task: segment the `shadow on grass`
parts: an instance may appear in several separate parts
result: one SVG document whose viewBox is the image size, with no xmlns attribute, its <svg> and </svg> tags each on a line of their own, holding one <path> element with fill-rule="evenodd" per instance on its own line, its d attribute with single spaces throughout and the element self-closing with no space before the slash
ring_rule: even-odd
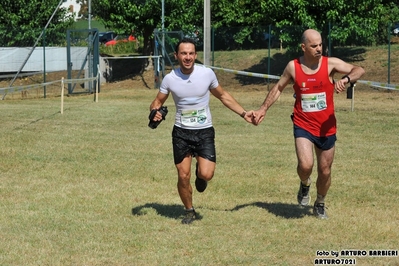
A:
<svg viewBox="0 0 399 266">
<path fill-rule="evenodd" d="M 290 219 L 297 219 L 302 218 L 306 216 L 312 215 L 311 211 L 312 207 L 311 206 L 303 207 L 296 204 L 276 203 L 256 202 L 247 204 L 239 205 L 234 208 L 226 211 L 237 211 L 241 209 L 246 207 L 253 206 L 258 207 L 264 209 L 273 214 L 279 217 Z M 184 213 L 181 205 L 174 204 L 168 205 L 156 203 L 147 203 L 147 204 L 135 207 L 132 210 L 132 215 L 136 216 L 147 215 L 155 210 L 157 214 L 168 218 L 177 219 L 181 219 Z M 201 220 L 202 216 L 197 212 L 197 220 Z"/>
<path fill-rule="evenodd" d="M 299 206 L 298 204 L 276 203 L 256 202 L 255 202 L 247 204 L 239 205 L 229 211 L 237 211 L 243 208 L 251 206 L 255 206 L 266 210 L 271 213 L 272 213 L 277 216 L 280 217 L 288 219 L 297 219 L 302 218 L 306 216 L 312 215 L 311 211 L 312 207 L 310 206 L 305 207 L 303 206 Z"/>
<path fill-rule="evenodd" d="M 168 218 L 176 219 L 180 219 L 182 218 L 184 214 L 184 209 L 183 211 L 182 205 L 173 204 L 167 205 L 168 204 L 151 203 L 147 203 L 147 204 L 135 207 L 132 210 L 132 215 L 140 216 L 141 215 L 145 215 L 152 211 L 150 210 L 155 210 L 157 214 Z M 196 211 L 196 220 L 201 220 L 202 216 Z"/>
</svg>

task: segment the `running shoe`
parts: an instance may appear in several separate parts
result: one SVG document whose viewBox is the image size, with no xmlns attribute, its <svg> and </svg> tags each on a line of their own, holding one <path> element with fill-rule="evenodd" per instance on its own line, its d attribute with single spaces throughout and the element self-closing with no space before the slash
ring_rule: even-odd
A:
<svg viewBox="0 0 399 266">
<path fill-rule="evenodd" d="M 309 194 L 310 186 L 303 185 L 301 181 L 300 183 L 300 186 L 297 197 L 298 203 L 303 206 L 308 206 L 310 202 L 311 198 Z"/>
<path fill-rule="evenodd" d="M 324 203 L 319 203 L 315 202 L 313 209 L 313 213 L 317 218 L 322 219 L 328 219 L 328 217 L 325 210 L 326 208 Z"/>
<path fill-rule="evenodd" d="M 196 174 L 195 186 L 197 191 L 201 193 L 202 192 L 204 192 L 207 187 L 207 181 L 202 179 L 198 177 L 198 161 L 196 164 L 195 176 Z"/>
<path fill-rule="evenodd" d="M 191 224 L 196 218 L 196 213 L 194 209 L 190 210 L 186 210 L 185 212 L 185 215 L 183 219 L 182 220 L 182 224 Z"/>
</svg>

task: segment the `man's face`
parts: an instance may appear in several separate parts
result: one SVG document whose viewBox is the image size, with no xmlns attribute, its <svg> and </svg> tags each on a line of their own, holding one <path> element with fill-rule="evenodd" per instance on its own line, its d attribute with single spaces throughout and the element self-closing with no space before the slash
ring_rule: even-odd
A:
<svg viewBox="0 0 399 266">
<path fill-rule="evenodd" d="M 320 37 L 310 35 L 312 36 L 309 36 L 306 42 L 302 44 L 302 49 L 306 55 L 316 58 L 320 58 L 322 55 L 322 41 Z"/>
<path fill-rule="evenodd" d="M 191 43 L 180 43 L 178 52 L 174 54 L 175 58 L 178 62 L 180 66 L 181 70 L 183 74 L 189 74 L 193 71 L 193 67 L 196 59 L 197 58 L 197 54 L 195 50 L 195 46 Z"/>
</svg>

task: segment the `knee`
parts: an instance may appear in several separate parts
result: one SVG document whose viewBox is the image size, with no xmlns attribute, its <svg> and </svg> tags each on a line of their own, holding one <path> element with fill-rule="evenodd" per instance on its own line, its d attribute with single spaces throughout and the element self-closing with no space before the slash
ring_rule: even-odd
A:
<svg viewBox="0 0 399 266">
<path fill-rule="evenodd" d="M 311 163 L 298 163 L 298 164 L 297 168 L 298 172 L 305 173 L 311 173 L 313 168 L 313 164 Z"/>
<path fill-rule="evenodd" d="M 331 175 L 331 167 L 319 167 L 318 172 L 320 173 L 318 173 L 320 177 L 322 177 L 329 178 Z"/>
<path fill-rule="evenodd" d="M 214 174 L 214 170 L 210 169 L 208 169 L 202 170 L 198 169 L 198 176 L 203 179 L 207 181 L 209 181 L 213 178 Z"/>
<path fill-rule="evenodd" d="M 178 185 L 184 187 L 189 186 L 190 182 L 190 173 L 180 171 L 179 173 L 178 171 Z"/>
</svg>

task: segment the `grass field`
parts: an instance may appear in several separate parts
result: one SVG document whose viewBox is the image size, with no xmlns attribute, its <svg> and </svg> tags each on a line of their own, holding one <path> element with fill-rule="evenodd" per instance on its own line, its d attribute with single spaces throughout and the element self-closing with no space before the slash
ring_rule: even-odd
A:
<svg viewBox="0 0 399 266">
<path fill-rule="evenodd" d="M 205 193 L 194 193 L 194 204 L 202 218 L 189 226 L 180 224 L 183 209 L 176 190 L 176 174 L 172 159 L 170 134 L 173 120 L 171 115 L 154 131 L 147 127 L 148 106 L 156 91 L 141 88 L 103 90 L 98 103 L 93 102 L 93 96 L 66 97 L 64 115 L 59 114 L 59 98 L 2 101 L 1 106 L 1 162 L 0 166 L 1 228 L 0 259 L 3 265 L 289 265 L 312 265 L 315 258 L 332 258 L 315 255 L 317 251 L 366 250 L 398 250 L 398 200 L 399 96 L 397 92 L 365 91 L 356 93 L 357 104 L 354 112 L 350 112 L 350 101 L 338 94 L 336 100 L 339 129 L 335 163 L 333 169 L 333 182 L 327 201 L 329 220 L 318 220 L 311 216 L 311 209 L 297 207 L 296 194 L 299 182 L 295 172 L 296 162 L 289 116 L 292 108 L 292 95 L 288 90 L 273 107 L 264 122 L 258 127 L 247 124 L 238 116 L 227 110 L 216 99 L 211 102 L 214 115 L 218 160 L 216 174 Z M 264 96 L 264 91 L 232 90 L 232 94 L 247 108 L 257 108 Z M 362 257 L 346 256 L 356 260 L 357 265 L 399 265 L 399 257 Z M 167 101 L 172 115 L 174 109 L 172 101 Z"/>
<path fill-rule="evenodd" d="M 166 120 L 155 130 L 148 129 L 148 107 L 157 92 L 135 82 L 124 81 L 102 86 L 98 104 L 93 101 L 93 95 L 65 96 L 64 113 L 60 115 L 60 98 L 52 96 L 45 99 L 32 97 L 20 99 L 18 94 L 8 97 L 0 103 L 0 137 L 1 143 L 0 182 L 0 257 L 1 265 L 313 265 L 316 258 L 333 259 L 332 251 L 338 252 L 350 250 L 399 250 L 398 212 L 399 134 L 399 92 L 373 89 L 358 85 L 356 92 L 354 112 L 351 112 L 351 101 L 341 94 L 335 96 L 338 131 L 331 189 L 326 200 L 329 220 L 319 220 L 311 215 L 311 208 L 300 208 L 296 202 L 296 194 L 299 186 L 290 117 L 293 102 L 292 90 L 287 88 L 277 103 L 272 107 L 263 123 L 257 127 L 248 124 L 213 98 L 211 104 L 216 132 L 216 144 L 218 159 L 215 176 L 204 193 L 194 192 L 194 205 L 202 218 L 189 226 L 181 224 L 183 208 L 176 190 L 177 178 L 172 156 L 171 141 L 174 107 L 171 97 L 166 103 L 170 112 Z M 225 85 L 233 79 L 237 84 L 226 87 L 246 109 L 258 109 L 266 93 L 265 85 L 242 85 L 247 81 L 225 74 L 217 74 Z M 383 257 L 349 255 L 336 257 L 340 259 L 354 259 L 357 265 L 399 265 L 399 256 Z M 375 80 L 370 70 L 364 79 Z M 313 185 L 311 191 L 313 200 L 317 194 Z M 375 61 L 369 64 L 380 65 Z"/>
<path fill-rule="evenodd" d="M 104 25 L 97 20 L 93 19 L 90 22 L 91 29 L 92 28 L 97 28 L 99 31 L 100 32 L 106 31 L 107 30 Z M 88 27 L 88 21 L 86 20 L 77 20 L 73 25 L 74 28 L 77 29 L 87 29 Z"/>
</svg>

